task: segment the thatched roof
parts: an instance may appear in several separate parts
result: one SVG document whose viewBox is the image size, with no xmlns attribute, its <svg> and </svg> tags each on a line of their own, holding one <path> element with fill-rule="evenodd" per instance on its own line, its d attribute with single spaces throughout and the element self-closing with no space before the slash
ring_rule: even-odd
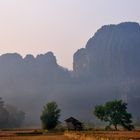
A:
<svg viewBox="0 0 140 140">
<path fill-rule="evenodd" d="M 69 123 L 67 122 L 72 122 L 73 124 L 77 124 L 81 125 L 83 123 L 78 120 L 72 117 L 69 118 L 65 120 L 65 122 Z"/>
</svg>

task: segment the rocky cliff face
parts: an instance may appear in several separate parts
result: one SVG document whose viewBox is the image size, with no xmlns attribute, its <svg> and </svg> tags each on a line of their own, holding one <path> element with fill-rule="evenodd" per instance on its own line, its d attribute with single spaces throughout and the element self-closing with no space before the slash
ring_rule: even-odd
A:
<svg viewBox="0 0 140 140">
<path fill-rule="evenodd" d="M 79 49 L 74 55 L 74 60 L 73 64 L 74 75 L 79 78 L 83 77 L 86 84 L 90 81 L 91 85 L 87 87 L 92 90 L 95 95 L 98 91 L 105 96 L 111 96 L 114 94 L 118 98 L 122 98 L 130 103 L 130 108 L 134 111 L 132 108 L 137 106 L 140 100 L 139 96 L 140 86 L 140 34 L 140 25 L 137 23 L 130 22 L 127 22 L 116 25 L 107 25 L 100 28 L 95 34 L 87 43 L 85 48 Z M 111 93 L 112 91 L 112 95 L 110 94 L 107 95 L 106 92 Z M 96 86 L 98 88 L 92 88 Z M 99 87 L 96 85 L 100 85 Z M 133 103 L 133 107 L 131 106 Z"/>
<path fill-rule="evenodd" d="M 138 74 L 139 76 L 140 64 L 139 66 L 140 58 L 140 28 L 139 24 L 135 23 L 131 23 L 127 22 L 129 23 L 122 23 L 118 25 L 112 25 L 104 26 L 96 32 L 94 36 L 90 38 L 86 45 L 86 47 L 84 50 L 83 48 L 77 51 L 74 55 L 74 64 L 73 68 L 76 75 L 89 75 L 94 77 L 94 76 L 102 79 L 103 78 L 121 78 L 119 79 L 126 78 L 137 77 Z"/>
<path fill-rule="evenodd" d="M 139 110 L 140 102 L 140 25 L 137 23 L 128 22 L 115 25 L 110 25 L 104 26 L 96 32 L 94 36 L 88 40 L 85 48 L 80 49 L 74 54 L 73 71 L 69 71 L 62 67 L 57 64 L 57 60 L 52 52 L 49 52 L 45 54 L 41 54 L 36 57 L 28 55 L 24 58 L 18 54 L 5 54 L 0 57 L 0 89 L 1 91 L 0 96 L 8 103 L 18 107 L 25 111 L 29 122 L 39 122 L 39 118 L 43 105 L 50 101 L 56 101 L 59 105 L 62 110 L 62 120 L 70 116 L 73 116 L 82 120 L 86 120 L 90 121 L 93 117 L 92 111 L 95 105 L 102 103 L 109 100 L 122 98 L 129 103 L 129 109 L 136 117 L 140 116 Z"/>
<path fill-rule="evenodd" d="M 0 56 L 0 89 L 1 89 L 0 93 L 0 97 L 1 97 L 9 104 L 11 104 L 17 106 L 26 112 L 26 116 L 29 122 L 37 123 L 38 125 L 39 121 L 39 118 L 42 106 L 52 97 L 49 96 L 56 96 L 54 95 L 58 90 L 57 86 L 58 87 L 64 85 L 68 80 L 70 76 L 68 70 L 62 67 L 57 64 L 56 58 L 52 52 L 49 52 L 45 54 L 41 54 L 36 57 L 32 56 L 33 55 L 28 55 L 24 58 L 18 54 L 16 53 L 10 54 L 5 54 Z"/>
</svg>

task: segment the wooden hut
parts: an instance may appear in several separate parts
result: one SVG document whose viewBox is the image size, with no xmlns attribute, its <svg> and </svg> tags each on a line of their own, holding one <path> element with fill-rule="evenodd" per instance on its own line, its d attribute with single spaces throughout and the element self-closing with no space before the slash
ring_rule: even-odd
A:
<svg viewBox="0 0 140 140">
<path fill-rule="evenodd" d="M 76 119 L 72 117 L 69 118 L 65 120 L 68 130 L 83 130 L 83 126 L 82 122 L 81 122 Z"/>
</svg>

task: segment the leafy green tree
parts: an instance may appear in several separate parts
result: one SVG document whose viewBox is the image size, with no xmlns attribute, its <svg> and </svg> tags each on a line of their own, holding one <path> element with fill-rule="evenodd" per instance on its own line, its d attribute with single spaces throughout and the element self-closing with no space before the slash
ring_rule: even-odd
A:
<svg viewBox="0 0 140 140">
<path fill-rule="evenodd" d="M 4 108 L 4 102 L 0 96 L 0 128 L 7 128 L 8 124 L 9 115 L 8 111 Z"/>
<path fill-rule="evenodd" d="M 21 127 L 25 119 L 25 113 L 23 111 L 19 110 L 15 107 L 10 105 L 8 105 L 6 106 L 6 110 L 7 110 L 9 114 L 8 125 L 9 128 L 17 128 Z"/>
<path fill-rule="evenodd" d="M 21 111 L 14 107 L 9 105 L 6 106 L 4 102 L 0 96 L 0 128 L 19 128 L 22 124 L 25 118 L 25 113 L 22 111 Z"/>
<path fill-rule="evenodd" d="M 95 106 L 95 108 L 94 112 L 95 116 L 101 120 L 102 121 L 107 122 L 110 124 L 106 127 L 109 128 L 111 128 L 111 126 L 114 126 L 115 130 L 118 130 L 118 125 L 122 126 L 123 127 L 128 130 L 130 130 L 134 129 L 134 126 L 132 124 L 132 116 L 131 114 L 127 112 L 127 103 L 126 103 L 121 100 L 114 100 L 116 101 L 111 101 L 107 102 L 103 105 L 101 105 Z"/>
<path fill-rule="evenodd" d="M 57 126 L 59 117 L 60 117 L 60 114 L 61 110 L 59 109 L 57 104 L 55 103 L 57 102 L 50 102 L 44 106 L 41 117 L 40 117 L 42 124 L 43 129 L 45 129 L 49 130 L 53 129 Z"/>
<path fill-rule="evenodd" d="M 4 106 L 4 102 L 0 96 L 0 107 L 3 107 Z"/>
</svg>

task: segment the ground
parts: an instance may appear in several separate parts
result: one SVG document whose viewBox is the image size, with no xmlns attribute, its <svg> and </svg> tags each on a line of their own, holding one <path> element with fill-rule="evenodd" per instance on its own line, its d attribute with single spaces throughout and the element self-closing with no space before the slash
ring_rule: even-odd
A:
<svg viewBox="0 0 140 140">
<path fill-rule="evenodd" d="M 62 135 L 55 135 L 53 136 L 28 136 L 16 137 L 18 136 L 12 137 L 0 137 L 0 140 L 72 140 Z"/>
<path fill-rule="evenodd" d="M 61 133 L 55 132 L 46 132 L 46 131 L 42 133 L 42 130 L 32 129 L 31 130 L 27 129 L 23 130 L 19 129 L 21 130 L 4 130 L 0 131 L 0 140 L 75 140 L 72 138 L 76 138 L 77 136 L 77 140 L 81 137 L 83 137 L 87 136 L 88 137 L 84 140 L 91 138 L 89 139 L 95 138 L 99 139 L 100 138 L 106 138 L 103 140 L 110 139 L 122 140 L 126 140 L 131 139 L 129 140 L 135 139 L 140 140 L 140 130 L 128 131 L 95 131 L 71 132 L 65 132 L 65 137 L 61 131 Z"/>
<path fill-rule="evenodd" d="M 64 133 L 52 133 L 42 134 L 38 134 L 37 135 L 36 130 L 32 129 L 30 130 L 24 129 L 26 130 L 18 130 L 4 131 L 0 131 L 0 140 L 73 140 L 71 139 L 70 139 L 67 137 L 62 134 Z M 17 134 L 21 133 L 20 134 L 20 135 Z M 29 136 L 26 136 L 27 135 Z"/>
</svg>

